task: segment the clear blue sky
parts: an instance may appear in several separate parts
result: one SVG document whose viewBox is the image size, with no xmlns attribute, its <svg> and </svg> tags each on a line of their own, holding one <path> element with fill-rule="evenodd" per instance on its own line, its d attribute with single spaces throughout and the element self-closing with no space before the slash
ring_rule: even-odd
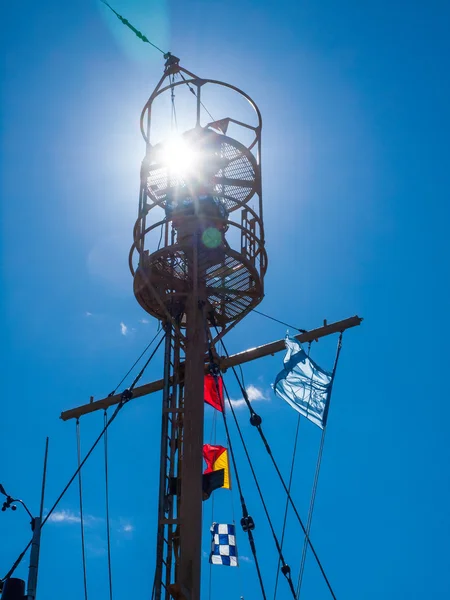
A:
<svg viewBox="0 0 450 600">
<path fill-rule="evenodd" d="M 448 371 L 449 147 L 449 6 L 443 2 L 278 1 L 170 2 L 119 0 L 112 4 L 161 46 L 179 55 L 184 66 L 203 76 L 222 79 L 244 88 L 259 104 L 264 118 L 263 157 L 264 204 L 269 267 L 262 311 L 307 329 L 357 313 L 365 318 L 363 326 L 346 334 L 331 411 L 312 536 L 339 600 L 449 598 L 450 506 L 447 375 Z M 162 72 L 162 57 L 115 22 L 97 2 L 23 2 L 3 7 L 1 49 L 2 402 L 0 446 L 0 482 L 37 510 L 45 435 L 51 436 L 46 507 L 50 506 L 76 465 L 75 425 L 58 420 L 60 411 L 109 393 L 157 329 L 135 302 L 126 261 L 137 209 L 140 163 L 145 148 L 138 129 L 139 112 Z M 111 430 L 111 511 L 115 597 L 149 597 L 154 562 L 160 397 L 138 399 L 126 407 Z M 60 520 L 44 527 L 38 594 L 44 600 L 80 600 L 82 587 L 77 491 L 75 486 L 60 503 Z M 254 403 L 285 475 L 288 471 L 297 414 L 272 395 L 269 387 L 283 363 L 280 355 L 245 367 L 246 382 L 259 388 L 268 399 Z M 92 598 L 107 600 L 102 454 L 96 453 L 84 474 L 89 589 Z M 253 563 L 244 559 L 240 569 L 213 569 L 214 600 L 259 598 Z M 269 462 L 244 410 L 238 411 L 278 531 L 285 503 Z M 292 493 L 305 516 L 320 431 L 309 423 L 302 423 L 298 464 Z M 255 535 L 269 594 L 273 587 L 276 557 L 261 508 L 239 450 L 247 504 L 257 523 Z M 29 538 L 26 515 L 0 512 L 0 576 L 4 575 Z M 286 328 L 252 314 L 232 332 L 226 342 L 231 352 L 283 337 Z M 308 559 L 303 600 L 330 598 L 313 561 Z M 302 546 L 297 525 L 291 517 L 285 553 L 296 579 Z M 81 421 L 85 449 L 101 427 L 101 413 Z M 217 491 L 215 520 L 231 519 L 230 492 Z M 314 346 L 314 358 L 330 369 L 335 339 Z M 146 376 L 148 380 L 161 377 L 161 357 Z M 251 556 L 242 532 L 237 539 L 241 555 Z M 230 375 L 226 375 L 234 398 L 240 397 Z M 290 597 L 283 580 L 277 598 Z M 207 527 L 212 506 L 204 507 Z M 26 578 L 25 563 L 16 573 Z"/>
</svg>

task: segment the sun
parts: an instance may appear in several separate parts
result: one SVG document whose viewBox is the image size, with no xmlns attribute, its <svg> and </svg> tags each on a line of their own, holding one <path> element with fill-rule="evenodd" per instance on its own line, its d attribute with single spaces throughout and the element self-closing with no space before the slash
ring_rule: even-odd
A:
<svg viewBox="0 0 450 600">
<path fill-rule="evenodd" d="M 173 135 L 163 144 L 162 159 L 164 164 L 172 174 L 182 177 L 193 173 L 193 172 L 199 165 L 199 159 L 198 154 L 194 148 L 180 135 Z"/>
</svg>

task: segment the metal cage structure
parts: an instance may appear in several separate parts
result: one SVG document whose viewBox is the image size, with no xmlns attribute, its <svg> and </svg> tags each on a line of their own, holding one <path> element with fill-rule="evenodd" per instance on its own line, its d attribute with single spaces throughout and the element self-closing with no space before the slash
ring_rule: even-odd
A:
<svg viewBox="0 0 450 600">
<path fill-rule="evenodd" d="M 206 307 L 205 311 L 209 325 L 214 325 L 224 333 L 233 326 L 261 302 L 264 294 L 264 277 L 267 267 L 267 255 L 265 251 L 261 183 L 261 114 L 253 100 L 240 89 L 220 81 L 200 78 L 183 68 L 175 57 L 169 57 L 164 74 L 144 107 L 141 117 L 141 130 L 147 146 L 146 156 L 142 162 L 139 211 L 133 234 L 134 239 L 129 258 L 130 269 L 134 279 L 134 293 L 140 305 L 151 315 L 165 321 L 169 314 L 184 327 L 187 299 L 193 290 L 192 275 L 193 237 L 198 239 L 197 278 Z M 170 154 L 177 151 L 166 141 L 153 144 L 153 104 L 160 95 L 173 93 L 180 86 L 186 86 L 195 97 L 195 127 L 178 135 L 178 144 L 183 146 L 191 161 L 190 170 L 174 168 Z M 252 126 L 229 116 L 201 125 L 202 117 L 207 110 L 202 101 L 203 92 L 208 85 L 226 87 L 247 100 L 255 112 L 257 124 Z M 242 138 L 251 133 L 250 142 L 227 136 L 229 125 L 235 125 Z"/>
</svg>

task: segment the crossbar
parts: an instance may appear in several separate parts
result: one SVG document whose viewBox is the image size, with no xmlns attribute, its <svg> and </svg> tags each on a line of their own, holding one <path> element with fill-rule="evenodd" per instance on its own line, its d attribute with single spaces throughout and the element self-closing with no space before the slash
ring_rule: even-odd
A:
<svg viewBox="0 0 450 600">
<path fill-rule="evenodd" d="M 272 355 L 285 349 L 285 340 L 283 339 L 243 351 L 227 357 L 220 357 L 219 364 L 221 370 L 225 371 L 229 368 L 243 364 L 262 357 Z M 332 334 L 342 332 L 346 330 L 360 325 L 363 319 L 357 316 L 354 316 L 328 325 L 325 321 L 323 326 L 300 334 L 294 337 L 300 342 L 304 343 L 316 340 Z M 104 410 L 113 405 L 118 404 L 121 400 L 121 394 L 116 394 L 97 401 L 93 401 L 75 408 L 62 412 L 60 418 L 64 421 L 70 420 L 98 410 Z M 133 399 L 140 397 L 159 391 L 163 390 L 163 379 L 142 385 L 133 389 Z M 181 362 L 180 369 L 185 365 Z"/>
</svg>

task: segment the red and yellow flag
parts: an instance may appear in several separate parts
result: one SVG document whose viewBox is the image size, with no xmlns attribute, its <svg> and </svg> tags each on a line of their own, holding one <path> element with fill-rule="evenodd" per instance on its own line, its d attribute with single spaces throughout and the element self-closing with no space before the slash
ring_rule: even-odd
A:
<svg viewBox="0 0 450 600">
<path fill-rule="evenodd" d="M 203 457 L 207 465 L 204 474 L 222 470 L 224 471 L 224 482 L 222 487 L 227 489 L 231 488 L 230 476 L 229 469 L 228 452 L 226 448 L 219 445 L 215 445 L 205 444 L 203 447 Z"/>
</svg>

